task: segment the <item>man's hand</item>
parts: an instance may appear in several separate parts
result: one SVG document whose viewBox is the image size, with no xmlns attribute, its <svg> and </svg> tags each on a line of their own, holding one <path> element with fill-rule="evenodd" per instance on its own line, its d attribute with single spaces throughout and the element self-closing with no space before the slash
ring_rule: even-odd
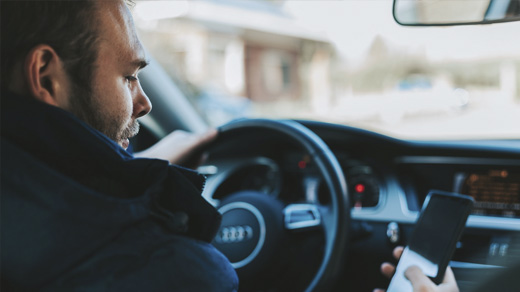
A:
<svg viewBox="0 0 520 292">
<path fill-rule="evenodd" d="M 434 283 L 416 266 L 412 266 L 405 271 L 405 276 L 411 283 L 413 287 L 413 292 L 458 292 L 459 290 L 453 273 L 450 267 L 447 268 L 443 282 L 438 286 Z M 381 270 L 382 274 L 389 278 L 391 278 L 395 272 L 395 266 L 392 264 L 386 262 L 381 265 Z M 393 256 L 397 259 L 399 259 L 404 249 L 403 247 L 399 246 L 393 250 Z M 386 290 L 379 289 L 375 289 L 374 292 L 383 292 Z"/>
<path fill-rule="evenodd" d="M 205 160 L 206 156 L 205 154 L 200 152 L 203 147 L 217 138 L 218 130 L 213 129 L 203 133 L 192 133 L 180 130 L 176 130 L 165 137 L 151 147 L 143 151 L 134 154 L 135 157 L 155 158 L 167 160 L 171 163 L 195 169 Z"/>
<path fill-rule="evenodd" d="M 427 291 L 450 292 L 457 292 L 459 291 L 453 272 L 449 266 L 446 271 L 445 276 L 441 284 L 437 286 L 428 277 L 424 275 L 420 268 L 416 266 L 412 266 L 405 271 L 405 276 L 409 279 L 412 284 L 414 291 Z"/>
</svg>

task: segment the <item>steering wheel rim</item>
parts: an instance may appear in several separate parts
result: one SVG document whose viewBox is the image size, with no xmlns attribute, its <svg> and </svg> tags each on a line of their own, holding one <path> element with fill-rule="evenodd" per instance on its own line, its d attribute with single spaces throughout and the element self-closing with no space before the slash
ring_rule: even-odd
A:
<svg viewBox="0 0 520 292">
<path fill-rule="evenodd" d="M 322 139 L 300 123 L 290 120 L 248 119 L 244 119 L 231 122 L 220 127 L 217 142 L 235 137 L 242 134 L 257 130 L 267 130 L 282 134 L 300 145 L 314 161 L 330 192 L 330 207 L 324 215 L 320 209 L 325 237 L 325 247 L 321 263 L 313 279 L 307 287 L 305 291 L 319 291 L 328 290 L 338 275 L 345 262 L 347 240 L 350 223 L 350 207 L 346 181 L 341 168 L 335 156 Z"/>
</svg>

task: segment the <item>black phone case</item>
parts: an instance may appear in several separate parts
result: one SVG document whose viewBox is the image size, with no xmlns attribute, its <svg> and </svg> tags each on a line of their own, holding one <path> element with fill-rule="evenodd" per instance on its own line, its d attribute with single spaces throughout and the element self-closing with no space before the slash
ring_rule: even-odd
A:
<svg viewBox="0 0 520 292">
<path fill-rule="evenodd" d="M 423 205 L 423 211 L 427 206 L 427 205 L 433 196 L 441 196 L 445 199 L 454 200 L 460 200 L 466 202 L 468 207 L 464 211 L 463 217 L 464 219 L 457 223 L 458 225 L 455 233 L 457 236 L 453 237 L 449 243 L 449 246 L 442 261 L 439 262 L 439 272 L 435 278 L 430 277 L 435 284 L 440 284 L 444 277 L 448 264 L 454 253 L 456 248 L 456 244 L 460 239 L 463 230 L 466 224 L 467 219 L 471 211 L 474 201 L 472 197 L 465 195 L 436 190 L 431 190 L 427 196 Z M 423 219 L 424 212 L 422 211 L 416 224 L 416 228 L 420 226 Z M 412 239 L 414 236 L 415 230 L 412 233 Z"/>
</svg>

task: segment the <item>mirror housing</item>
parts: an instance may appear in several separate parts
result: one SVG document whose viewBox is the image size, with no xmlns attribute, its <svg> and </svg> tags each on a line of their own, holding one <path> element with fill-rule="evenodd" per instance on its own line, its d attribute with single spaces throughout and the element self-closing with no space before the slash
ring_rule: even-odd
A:
<svg viewBox="0 0 520 292">
<path fill-rule="evenodd" d="M 393 14 L 395 21 L 401 25 L 410 26 L 443 26 L 462 25 L 485 24 L 503 22 L 520 21 L 520 0 L 474 0 L 468 1 L 462 0 L 394 0 L 393 9 Z"/>
</svg>

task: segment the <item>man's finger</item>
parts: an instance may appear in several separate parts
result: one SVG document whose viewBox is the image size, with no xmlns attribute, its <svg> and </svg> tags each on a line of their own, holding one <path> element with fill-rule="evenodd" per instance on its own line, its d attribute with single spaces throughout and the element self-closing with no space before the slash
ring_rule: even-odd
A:
<svg viewBox="0 0 520 292">
<path fill-rule="evenodd" d="M 192 169 L 196 169 L 206 161 L 209 156 L 207 152 L 201 152 L 201 149 L 211 142 L 217 138 L 218 132 L 216 129 L 212 129 L 203 133 L 196 134 L 192 134 L 192 141 L 188 143 L 186 148 L 182 154 L 182 156 L 177 159 L 177 164 L 179 164 Z"/>
<path fill-rule="evenodd" d="M 405 272 L 405 276 L 411 283 L 414 291 L 433 291 L 434 285 L 432 288 L 433 283 L 421 270 L 419 267 L 415 266 L 410 266 Z"/>
<path fill-rule="evenodd" d="M 386 262 L 382 264 L 380 270 L 381 268 L 381 273 L 388 278 L 391 278 L 395 272 L 395 266 L 389 263 Z"/>
<path fill-rule="evenodd" d="M 200 134 L 199 139 L 199 144 L 206 144 L 216 139 L 216 138 L 218 134 L 218 130 L 214 129 L 210 129 L 210 130 Z"/>
<path fill-rule="evenodd" d="M 393 251 L 393 255 L 395 259 L 399 260 L 403 252 L 404 248 L 401 246 L 397 246 Z"/>
<path fill-rule="evenodd" d="M 395 272 L 395 265 L 392 264 L 387 262 L 385 262 L 381 265 L 380 269 L 382 274 L 388 278 L 391 278 Z M 403 251 L 403 247 L 399 246 L 393 250 L 393 254 L 396 259 L 399 259 Z"/>
</svg>

